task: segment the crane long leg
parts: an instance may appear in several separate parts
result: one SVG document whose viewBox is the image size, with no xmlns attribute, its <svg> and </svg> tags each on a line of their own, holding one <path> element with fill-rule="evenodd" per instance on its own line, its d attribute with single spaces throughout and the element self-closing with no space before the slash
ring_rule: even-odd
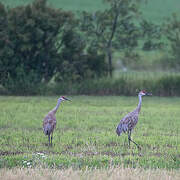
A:
<svg viewBox="0 0 180 180">
<path fill-rule="evenodd" d="M 48 134 L 48 135 L 49 147 L 50 145 L 50 134 Z"/>
<path fill-rule="evenodd" d="M 130 147 L 131 135 L 131 131 L 128 131 L 128 143 L 130 149 Z"/>
<path fill-rule="evenodd" d="M 141 149 L 139 145 L 131 139 L 131 131 L 129 129 L 128 134 L 129 147 L 130 149 L 130 141 L 134 143 L 137 147 L 139 149 Z"/>
<path fill-rule="evenodd" d="M 52 145 L 53 134 L 51 134 L 51 147 Z"/>
</svg>

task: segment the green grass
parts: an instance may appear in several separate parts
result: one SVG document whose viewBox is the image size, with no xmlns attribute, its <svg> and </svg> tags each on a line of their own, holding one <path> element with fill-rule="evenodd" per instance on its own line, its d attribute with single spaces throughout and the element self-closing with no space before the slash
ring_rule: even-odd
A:
<svg viewBox="0 0 180 180">
<path fill-rule="evenodd" d="M 128 135 L 124 134 L 118 138 L 115 132 L 116 127 L 122 117 L 134 109 L 138 102 L 137 97 L 101 96 L 71 96 L 72 102 L 64 102 L 60 107 L 57 113 L 57 126 L 54 135 L 53 147 L 47 147 L 48 138 L 43 134 L 42 127 L 42 118 L 56 105 L 57 97 L 24 97 L 0 96 L 1 115 L 0 124 L 0 167 L 14 167 L 18 166 L 23 167 L 35 166 L 65 168 L 71 167 L 83 169 L 87 167 L 98 168 L 102 167 L 117 166 L 151 168 L 157 168 L 176 169 L 180 167 L 180 120 L 179 122 L 180 113 L 179 109 L 180 103 L 180 98 L 144 97 L 139 121 L 131 137 L 143 148 L 140 152 L 132 143 L 130 150 L 128 147 L 127 136 Z"/>
</svg>

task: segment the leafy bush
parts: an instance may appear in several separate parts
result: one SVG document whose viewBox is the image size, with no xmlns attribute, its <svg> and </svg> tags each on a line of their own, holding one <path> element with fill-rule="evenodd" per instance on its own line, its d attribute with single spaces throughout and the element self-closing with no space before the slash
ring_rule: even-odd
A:
<svg viewBox="0 0 180 180">
<path fill-rule="evenodd" d="M 1 3 L 0 6 L 0 49 L 1 47 L 0 56 L 0 83 L 11 92 L 15 94 L 37 94 L 43 82 L 47 83 L 55 76 L 55 81 L 80 81 L 86 79 L 101 77 L 107 74 L 107 64 L 103 53 L 98 53 L 97 50 L 87 49 L 86 44 L 87 43 L 77 28 L 78 26 L 77 22 L 71 13 L 51 8 L 46 5 L 46 0 L 35 0 L 31 5 L 21 6 L 7 10 Z"/>
<path fill-rule="evenodd" d="M 70 30 L 65 32 L 62 38 L 62 42 L 63 46 L 61 52 L 61 64 L 57 67 L 57 71 L 58 73 L 55 80 L 58 82 L 63 81 L 70 81 L 75 82 L 73 81 L 79 82 L 86 79 L 98 78 L 107 75 L 107 63 L 106 63 L 104 54 L 101 53 L 101 54 L 96 51 L 98 50 L 92 50 L 90 47 L 86 52 L 86 43 L 82 35 L 75 30 Z"/>
<path fill-rule="evenodd" d="M 1 11 L 0 26 L 0 49 L 1 47 L 0 56 L 0 69 L 1 75 L 0 77 L 2 85 L 12 91 L 15 87 L 19 89 L 27 89 L 34 84 L 34 86 L 43 81 L 48 82 L 54 75 L 56 71 L 57 62 L 61 60 L 60 57 L 57 44 L 57 37 L 64 27 L 68 20 L 72 18 L 72 16 L 70 13 L 55 9 L 47 7 L 46 0 L 36 0 L 30 5 L 25 6 L 21 6 L 7 10 L 1 3 L 0 7 Z"/>
<path fill-rule="evenodd" d="M 164 45 L 162 41 L 162 34 L 163 30 L 162 29 L 162 25 L 158 25 L 151 23 L 153 22 L 148 22 L 148 21 L 143 19 L 141 23 L 140 22 L 141 27 L 141 31 L 142 37 L 144 41 L 142 49 L 145 51 L 149 51 L 153 50 L 162 49 L 162 48 Z"/>
<path fill-rule="evenodd" d="M 108 61 L 108 71 L 110 76 L 112 77 L 113 67 L 113 63 L 112 63 L 114 51 L 128 49 L 131 51 L 137 47 L 138 43 L 138 39 L 140 35 L 139 28 L 135 22 L 134 19 L 139 12 L 138 6 L 141 0 L 130 0 L 126 1 L 122 0 L 104 0 L 104 2 L 108 3 L 107 8 L 103 11 L 97 11 L 94 13 L 82 12 L 80 18 L 81 16 L 81 29 L 86 35 L 89 42 L 89 46 L 95 46 L 100 52 L 103 51 Z"/>
<path fill-rule="evenodd" d="M 171 52 L 171 56 L 170 61 L 171 59 L 171 66 L 172 64 L 174 68 L 179 70 L 180 66 L 180 21 L 179 17 L 174 14 L 172 17 L 173 18 L 168 19 L 168 23 L 166 24 L 165 33 L 167 34 L 165 34 L 170 44 L 171 51 L 169 52 Z"/>
</svg>

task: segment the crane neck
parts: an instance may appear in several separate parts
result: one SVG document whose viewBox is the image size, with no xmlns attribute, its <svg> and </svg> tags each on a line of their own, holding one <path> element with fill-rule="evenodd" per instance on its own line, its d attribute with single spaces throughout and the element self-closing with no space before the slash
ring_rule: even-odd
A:
<svg viewBox="0 0 180 180">
<path fill-rule="evenodd" d="M 139 99 L 139 102 L 137 108 L 138 114 L 140 112 L 141 108 L 142 100 L 142 96 L 140 95 L 138 95 Z"/>
<path fill-rule="evenodd" d="M 54 113 L 56 113 L 60 105 L 62 100 L 60 98 L 57 103 L 57 104 L 53 110 Z"/>
</svg>

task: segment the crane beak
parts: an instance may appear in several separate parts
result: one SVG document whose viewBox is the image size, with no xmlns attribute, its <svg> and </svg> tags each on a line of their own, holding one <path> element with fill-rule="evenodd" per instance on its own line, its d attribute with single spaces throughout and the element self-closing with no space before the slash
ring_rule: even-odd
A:
<svg viewBox="0 0 180 180">
<path fill-rule="evenodd" d="M 64 97 L 65 100 L 72 101 L 68 98 Z"/>
</svg>

